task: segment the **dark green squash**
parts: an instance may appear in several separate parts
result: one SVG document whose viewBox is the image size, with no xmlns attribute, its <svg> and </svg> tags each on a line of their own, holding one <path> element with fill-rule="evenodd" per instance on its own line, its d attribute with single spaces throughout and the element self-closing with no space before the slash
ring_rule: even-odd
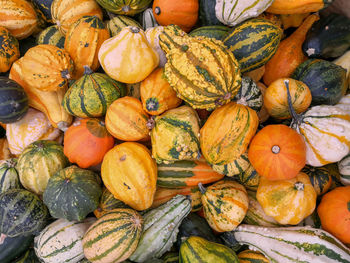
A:
<svg viewBox="0 0 350 263">
<path fill-rule="evenodd" d="M 208 26 L 200 27 L 194 30 L 189 33 L 190 36 L 203 36 L 211 38 L 214 38 L 218 40 L 221 40 L 226 37 L 230 29 L 231 28 L 221 25 L 217 25 L 215 26 Z"/>
<path fill-rule="evenodd" d="M 17 163 L 17 159 L 15 158 L 14 158 L 6 160 L 0 161 L 0 193 L 2 193 L 10 189 L 17 189 L 22 188 L 20 182 L 19 175 L 17 170 L 15 167 Z"/>
<path fill-rule="evenodd" d="M 13 263 L 40 263 L 39 259 L 37 257 L 33 248 L 32 248 L 28 250 L 22 256 L 16 259 Z"/>
<path fill-rule="evenodd" d="M 331 175 L 329 171 L 326 167 L 314 167 L 307 165 L 302 169 L 302 172 L 306 173 L 309 177 L 310 181 L 314 188 L 317 194 L 317 195 L 321 195 L 327 192 L 329 189 L 332 183 L 332 179 Z"/>
<path fill-rule="evenodd" d="M 36 38 L 37 37 L 31 36 L 28 37 L 19 41 L 19 43 L 20 57 L 24 56 L 25 53 L 31 48 L 37 45 Z"/>
<path fill-rule="evenodd" d="M 34 6 L 36 11 L 45 21 L 49 23 L 53 23 L 52 19 L 51 8 L 51 7 L 53 0 L 31 0 Z"/>
<path fill-rule="evenodd" d="M 216 16 L 215 11 L 216 0 L 199 0 L 199 20 L 202 26 L 221 25 L 223 24 L 218 20 Z"/>
<path fill-rule="evenodd" d="M 5 238 L 2 243 L 0 241 L 0 262 L 3 263 L 13 263 L 14 259 L 22 255 L 29 247 L 32 243 L 34 239 L 34 235 L 28 235 L 28 236 L 6 237 Z"/>
<path fill-rule="evenodd" d="M 64 47 L 65 40 L 65 36 L 60 32 L 57 25 L 53 25 L 53 26 L 48 27 L 45 29 L 38 35 L 37 40 L 37 44 L 47 44 L 54 45 L 58 47 L 63 49 Z"/>
<path fill-rule="evenodd" d="M 234 99 L 237 103 L 247 106 L 258 112 L 261 110 L 263 103 L 263 96 L 261 91 L 255 82 L 249 77 L 245 76 L 243 77 L 242 78 L 242 85 Z"/>
<path fill-rule="evenodd" d="M 347 88 L 346 70 L 340 66 L 328 61 L 319 59 L 309 59 L 297 67 L 291 77 L 292 78 L 304 82 L 309 88 L 312 95 L 312 99 L 311 106 L 326 104 L 327 105 L 333 105 L 339 102 L 342 97 L 345 93 Z"/>
<path fill-rule="evenodd" d="M 179 253 L 177 252 L 173 252 L 171 251 L 166 253 L 162 256 L 161 260 L 162 259 L 164 263 L 178 263 L 179 261 Z"/>
</svg>

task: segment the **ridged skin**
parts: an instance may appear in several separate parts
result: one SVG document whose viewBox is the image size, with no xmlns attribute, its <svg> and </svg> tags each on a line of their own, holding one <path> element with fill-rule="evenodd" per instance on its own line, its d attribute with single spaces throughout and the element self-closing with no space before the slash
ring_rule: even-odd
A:
<svg viewBox="0 0 350 263">
<path fill-rule="evenodd" d="M 7 72 L 10 68 L 13 62 L 17 60 L 20 56 L 19 51 L 19 47 L 18 40 L 5 28 L 1 26 L 0 27 L 0 72 Z"/>
<path fill-rule="evenodd" d="M 318 195 L 322 195 L 328 191 L 331 186 L 332 182 L 332 179 L 330 173 L 328 169 L 324 167 L 314 167 L 307 165 L 302 169 L 302 172 L 306 173 L 309 177 L 310 181 L 314 188 L 317 194 Z"/>
<path fill-rule="evenodd" d="M 37 41 L 38 45 L 43 44 L 55 45 L 56 46 L 63 49 L 64 47 L 65 40 L 65 36 L 60 32 L 57 25 L 53 25 L 53 26 L 48 27 L 41 32 L 38 37 Z"/>
<path fill-rule="evenodd" d="M 16 170 L 17 159 L 15 158 L 10 158 L 12 159 L 2 160 L 0 162 L 0 193 L 2 193 L 10 189 L 17 189 L 21 188 L 17 168 Z"/>
<path fill-rule="evenodd" d="M 109 31 L 111 37 L 113 37 L 117 35 L 124 27 L 131 26 L 141 27 L 141 25 L 135 20 L 127 16 L 122 15 L 118 15 L 114 17 L 106 22 L 106 26 Z"/>
<path fill-rule="evenodd" d="M 240 263 L 270 263 L 270 261 L 260 252 L 253 250 L 244 250 L 237 255 Z"/>
<path fill-rule="evenodd" d="M 130 208 L 126 204 L 119 200 L 115 198 L 114 197 L 112 193 L 106 188 L 104 188 L 102 192 L 102 193 L 98 207 L 94 211 L 94 215 L 98 218 L 99 218 L 103 215 L 110 212 L 115 209 L 120 208 Z"/>
<path fill-rule="evenodd" d="M 250 77 L 244 76 L 242 79 L 242 84 L 241 88 L 237 94 L 234 99 L 238 104 L 241 104 L 249 107 L 257 112 L 259 112 L 261 109 L 263 105 L 263 96 L 257 84 Z"/>
<path fill-rule="evenodd" d="M 246 189 L 256 191 L 258 187 L 260 179 L 260 175 L 259 175 L 251 164 L 250 164 L 248 168 L 243 172 L 238 175 L 237 178 L 238 182 L 242 184 Z"/>
<path fill-rule="evenodd" d="M 214 165 L 212 166 L 213 170 L 217 172 L 225 175 L 231 177 L 237 175 L 244 172 L 250 165 L 250 163 L 248 157 L 248 153 L 246 152 L 233 161 L 227 164 L 221 165 Z"/>
<path fill-rule="evenodd" d="M 111 0 L 97 0 L 98 3 L 104 8 L 108 11 L 109 11 L 116 14 L 127 15 L 134 15 L 138 13 L 140 13 L 147 8 L 152 1 L 153 0 L 125 0 L 121 1 Z"/>
<path fill-rule="evenodd" d="M 326 6 L 332 2 L 332 0 L 305 0 L 301 1 L 291 0 L 275 0 L 272 4 L 267 10 L 267 12 L 275 14 L 302 14 L 312 12 L 316 12 L 322 9 Z"/>
</svg>

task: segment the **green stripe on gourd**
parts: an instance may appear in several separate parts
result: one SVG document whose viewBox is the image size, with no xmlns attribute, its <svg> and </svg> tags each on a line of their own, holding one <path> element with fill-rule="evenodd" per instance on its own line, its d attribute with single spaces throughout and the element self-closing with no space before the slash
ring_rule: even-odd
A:
<svg viewBox="0 0 350 263">
<path fill-rule="evenodd" d="M 214 0 L 199 0 L 199 19 L 201 23 L 200 24 L 204 26 L 221 25 L 223 24 L 217 19 L 215 12 L 215 9 L 216 1 Z"/>
<path fill-rule="evenodd" d="M 260 179 L 260 176 L 256 171 L 252 165 L 251 165 L 242 173 L 241 173 L 237 176 L 237 180 L 248 189 L 251 190 L 256 191 L 258 187 Z"/>
<path fill-rule="evenodd" d="M 225 175 L 230 177 L 241 174 L 242 173 L 251 166 L 249 161 L 247 152 L 246 152 L 239 157 L 239 158 L 227 164 L 223 165 L 214 165 L 212 166 L 213 170 L 217 172 Z"/>
<path fill-rule="evenodd" d="M 131 18 L 127 16 L 119 15 L 116 16 L 106 22 L 106 26 L 110 33 L 110 34 L 112 37 L 117 35 L 123 28 L 129 26 L 133 26 L 141 28 L 141 26 L 138 22 Z"/>
<path fill-rule="evenodd" d="M 328 191 L 330 187 L 332 181 L 330 173 L 328 169 L 324 167 L 314 167 L 307 165 L 302 169 L 302 172 L 306 173 L 309 177 L 310 181 L 314 188 L 317 194 L 317 195 L 321 195 Z"/>
<path fill-rule="evenodd" d="M 179 161 L 169 164 L 160 164 L 157 166 L 158 172 L 157 181 L 157 185 L 163 187 L 168 187 L 172 186 L 179 187 L 186 187 L 186 178 L 194 176 L 193 169 L 196 165 L 197 164 L 193 161 Z"/>
<path fill-rule="evenodd" d="M 35 252 L 33 248 L 30 248 L 30 249 L 26 251 L 26 253 L 21 256 L 22 257 L 16 259 L 13 263 L 38 263 L 40 262 L 35 253 Z"/>
<path fill-rule="evenodd" d="M 214 38 L 218 40 L 221 40 L 227 36 L 230 29 L 229 27 L 217 25 L 218 26 L 206 26 L 200 27 L 190 32 L 189 35 L 194 37 L 203 36 L 211 38 Z"/>
<path fill-rule="evenodd" d="M 37 45 L 44 44 L 54 45 L 60 48 L 64 48 L 65 38 L 65 36 L 58 30 L 58 26 L 57 25 L 53 25 L 53 26 L 48 27 L 41 32 L 38 36 L 37 39 Z"/>
<path fill-rule="evenodd" d="M 125 0 L 121 1 L 109 0 L 97 0 L 98 4 L 100 4 L 106 10 L 115 14 L 132 15 L 134 15 L 140 13 L 147 8 L 152 1 L 153 0 L 136 0 L 138 1 L 132 0 Z"/>
<path fill-rule="evenodd" d="M 178 263 L 179 261 L 179 256 L 178 252 L 168 252 L 164 254 L 161 259 L 163 260 L 163 263 Z"/>
<path fill-rule="evenodd" d="M 261 90 L 259 88 L 255 82 L 249 77 L 245 76 L 246 77 L 242 77 L 242 85 L 240 89 L 234 99 L 238 104 L 241 104 L 249 107 L 258 112 L 260 111 L 263 104 L 263 98 Z"/>
<path fill-rule="evenodd" d="M 142 15 L 142 20 L 141 22 L 143 30 L 147 30 L 149 28 L 155 27 L 159 26 L 159 25 L 156 20 L 154 16 L 152 8 L 149 8 L 145 10 Z"/>
<path fill-rule="evenodd" d="M 350 185 L 350 155 L 346 155 L 338 164 L 338 167 L 340 175 L 340 181 L 345 185 Z"/>
<path fill-rule="evenodd" d="M 13 159 L 9 159 L 0 161 L 0 193 L 2 193 L 10 189 L 22 188 L 20 184 L 20 182 L 18 172 L 16 168 L 17 160 L 16 158 L 11 158 Z"/>
</svg>

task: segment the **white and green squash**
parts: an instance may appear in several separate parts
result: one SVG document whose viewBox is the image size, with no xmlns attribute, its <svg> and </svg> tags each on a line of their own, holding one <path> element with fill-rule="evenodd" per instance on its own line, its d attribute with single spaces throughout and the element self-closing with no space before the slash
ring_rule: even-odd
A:
<svg viewBox="0 0 350 263">
<path fill-rule="evenodd" d="M 338 161 L 338 167 L 340 175 L 340 180 L 343 185 L 350 185 L 350 154 L 349 154 L 343 158 L 339 163 Z"/>
<path fill-rule="evenodd" d="M 263 103 L 263 98 L 262 93 L 256 83 L 249 77 L 245 76 L 243 77 L 242 78 L 242 85 L 236 96 L 234 97 L 234 101 L 236 101 L 236 103 L 244 105 L 249 107 L 258 112 L 261 110 Z"/>
<path fill-rule="evenodd" d="M 22 188 L 21 187 L 18 172 L 16 168 L 15 167 L 17 163 L 17 159 L 15 158 L 10 158 L 12 159 L 2 160 L 0 162 L 0 193 L 2 193 L 10 189 Z"/>
<path fill-rule="evenodd" d="M 156 20 L 154 16 L 152 8 L 148 8 L 142 13 L 141 24 L 142 26 L 145 31 L 149 28 L 155 27 L 159 26 L 159 25 Z"/>
</svg>

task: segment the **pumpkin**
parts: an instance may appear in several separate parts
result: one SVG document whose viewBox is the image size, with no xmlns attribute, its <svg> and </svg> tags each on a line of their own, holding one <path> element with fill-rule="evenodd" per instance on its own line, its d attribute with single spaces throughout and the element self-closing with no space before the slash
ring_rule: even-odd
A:
<svg viewBox="0 0 350 263">
<path fill-rule="evenodd" d="M 77 122 L 73 125 L 68 128 L 64 135 L 64 153 L 68 158 L 71 163 L 76 163 L 80 168 L 85 168 L 96 165 L 102 162 L 104 156 L 114 145 L 114 139 L 108 132 L 105 126 L 104 122 L 97 119 L 82 119 Z"/>
<path fill-rule="evenodd" d="M 19 51 L 19 47 L 18 40 L 5 28 L 1 26 L 0 27 L 0 72 L 7 72 L 10 68 L 13 62 L 17 60 L 20 56 Z"/>
<path fill-rule="evenodd" d="M 129 15 L 134 15 L 140 13 L 148 7 L 152 0 L 101 0 L 97 0 L 98 3 L 104 8 L 108 11 L 114 13 L 114 14 Z"/>
<path fill-rule="evenodd" d="M 294 178 L 305 165 L 306 159 L 306 147 L 302 136 L 292 129 L 285 125 L 268 125 L 258 132 L 252 140 L 248 152 L 249 160 L 258 173 L 260 175 L 270 180 L 281 180 Z"/>
<path fill-rule="evenodd" d="M 350 185 L 350 155 L 346 155 L 339 163 L 338 161 L 338 168 L 340 175 L 340 181 L 341 181 L 343 185 Z"/>
<path fill-rule="evenodd" d="M 20 182 L 17 169 L 16 170 L 17 160 L 16 158 L 10 158 L 12 159 L 1 160 L 0 163 L 0 193 L 2 193 L 10 189 L 18 189 L 22 188 L 20 184 Z"/>
<path fill-rule="evenodd" d="M 12 35 L 18 39 L 23 39 L 29 37 L 36 29 L 38 25 L 38 18 L 34 8 L 30 2 L 25 0 L 0 0 L 0 26 L 6 28 Z"/>
<path fill-rule="evenodd" d="M 249 202 L 247 193 L 244 187 L 238 183 L 234 181 L 223 180 L 213 184 L 206 189 L 199 183 L 199 187 L 202 193 L 202 201 L 204 210 L 204 214 L 207 221 L 211 228 L 218 232 L 222 232 L 233 231 L 243 220 L 246 214 L 248 207 Z"/>
<path fill-rule="evenodd" d="M 37 43 L 38 45 L 45 44 L 54 45 L 58 47 L 59 48 L 63 49 L 64 47 L 65 40 L 65 36 L 60 32 L 57 25 L 53 25 L 49 27 L 48 27 L 42 31 L 40 33 L 37 37 Z"/>
<path fill-rule="evenodd" d="M 166 56 L 164 52 L 161 48 L 159 42 L 159 35 L 163 32 L 164 28 L 165 27 L 159 26 L 155 26 L 157 27 L 151 27 L 149 28 L 145 31 L 146 37 L 148 41 L 154 50 L 158 53 L 159 57 L 159 67 L 164 67 L 167 61 Z"/>
<path fill-rule="evenodd" d="M 258 201 L 267 215 L 272 217 L 279 223 L 284 225 L 288 224 L 295 225 L 300 223 L 303 219 L 312 214 L 316 206 L 316 201 L 317 195 L 315 190 L 313 187 L 307 174 L 300 172 L 297 176 L 291 179 L 287 179 L 274 181 L 271 181 L 264 177 L 261 177 L 256 196 Z"/>
<path fill-rule="evenodd" d="M 223 174 L 229 177 L 230 177 L 241 174 L 251 166 L 249 161 L 247 152 L 244 152 L 240 157 L 229 163 L 224 165 L 213 165 L 212 168 L 215 171 L 221 174 Z"/>
<path fill-rule="evenodd" d="M 147 40 L 143 30 L 137 27 L 131 26 L 123 28 L 119 34 L 105 41 L 99 50 L 98 57 L 100 63 L 105 72 L 112 78 L 120 82 L 133 84 L 143 80 L 159 65 L 159 55 L 150 45 Z"/>
<path fill-rule="evenodd" d="M 346 186 L 342 187 L 338 187 L 323 196 L 321 202 L 317 208 L 317 211 L 321 221 L 322 229 L 323 229 L 333 235 L 345 244 L 350 246 L 350 212 L 349 208 L 350 200 L 350 186 Z"/>
<path fill-rule="evenodd" d="M 105 120 L 107 129 L 112 136 L 120 140 L 127 141 L 136 141 L 149 138 L 149 131 L 147 125 L 148 118 L 148 114 L 142 109 L 142 104 L 138 99 L 131 97 L 125 96 L 127 97 L 120 98 L 114 101 L 110 106 L 107 111 Z"/>
<path fill-rule="evenodd" d="M 101 9 L 95 0 L 53 0 L 51 7 L 52 20 L 59 28 L 60 32 L 65 36 L 71 25 L 72 25 L 79 19 L 84 16 L 95 16 L 102 20 L 103 17 Z"/>
<path fill-rule="evenodd" d="M 37 45 L 26 52 L 21 62 L 21 67 L 23 75 L 23 80 L 31 87 L 33 87 L 43 91 L 56 91 L 62 88 L 66 88 L 68 85 L 68 81 L 73 71 L 74 65 L 68 53 L 64 50 L 52 45 Z"/>
<path fill-rule="evenodd" d="M 200 157 L 199 150 L 199 118 L 195 110 L 188 106 L 181 106 L 181 107 L 169 110 L 154 119 L 154 126 L 151 131 L 152 153 L 153 158 L 159 163 L 163 162 L 168 163 L 180 160 L 194 160 Z"/>
<path fill-rule="evenodd" d="M 267 12 L 275 14 L 300 14 L 312 12 L 316 12 L 324 8 L 330 3 L 333 1 L 325 0 L 275 0 L 272 4 L 267 10 Z"/>
<path fill-rule="evenodd" d="M 101 172 L 102 179 L 107 189 L 117 198 L 136 210 L 143 210 L 148 208 L 152 205 L 154 193 L 156 189 L 157 173 L 157 167 L 156 163 L 152 158 L 147 148 L 139 143 L 131 142 L 126 142 L 116 146 L 109 151 L 105 156 L 102 163 Z"/>
<path fill-rule="evenodd" d="M 177 97 L 176 93 L 169 84 L 163 76 L 164 72 L 164 68 L 158 68 L 149 75 L 146 79 L 142 81 L 140 87 L 141 99 L 143 108 L 148 114 L 153 115 L 157 115 L 161 114 L 165 111 L 170 109 L 175 108 L 181 104 L 182 100 Z"/>
<path fill-rule="evenodd" d="M 175 1 L 159 0 L 155 0 L 152 7 L 154 16 L 156 20 L 160 25 L 165 26 L 173 24 L 177 24 L 180 28 L 186 32 L 189 32 L 196 23 L 198 18 L 198 13 L 199 7 L 198 0 L 181 0 Z"/>
<path fill-rule="evenodd" d="M 115 198 L 114 197 L 112 193 L 106 188 L 104 188 L 102 192 L 102 193 L 98 207 L 94 210 L 94 215 L 98 218 L 99 218 L 105 214 L 110 212 L 118 208 L 130 208 L 126 204 L 119 200 Z"/>
<path fill-rule="evenodd" d="M 120 33 L 120 32 L 124 27 L 131 26 L 140 27 L 141 29 L 141 25 L 135 20 L 127 16 L 121 15 L 116 15 L 106 22 L 106 26 L 109 32 L 111 37 L 113 37 Z"/>
<path fill-rule="evenodd" d="M 289 88 L 290 94 L 292 98 L 292 103 L 293 107 L 297 113 L 301 113 L 307 110 L 311 103 L 312 98 L 310 90 L 303 82 L 288 78 L 281 78 L 276 80 L 268 86 L 264 98 L 264 104 L 267 110 L 269 115 L 277 119 L 286 119 L 291 118 L 288 105 L 287 92 L 284 82 L 289 80 Z"/>
<path fill-rule="evenodd" d="M 322 195 L 328 191 L 332 184 L 332 179 L 331 175 L 329 171 L 326 167 L 314 167 L 307 165 L 302 169 L 302 172 L 307 174 L 309 177 L 310 181 L 314 188 L 318 196 Z"/>
<path fill-rule="evenodd" d="M 98 69 L 100 65 L 98 59 L 98 52 L 103 42 L 108 39 L 110 35 L 102 20 L 95 16 L 84 16 L 72 24 L 69 29 L 66 35 L 64 48 L 68 52 L 74 63 L 74 71 L 72 77 L 76 79 L 81 77 L 83 75 L 85 66 L 89 67 L 94 71 Z"/>
<path fill-rule="evenodd" d="M 257 115 L 255 111 L 246 106 L 232 102 L 216 109 L 210 116 L 200 131 L 200 143 L 202 154 L 209 163 L 213 165 L 224 165 L 229 163 L 240 157 L 247 149 L 249 143 L 256 131 L 259 123 Z"/>
</svg>

